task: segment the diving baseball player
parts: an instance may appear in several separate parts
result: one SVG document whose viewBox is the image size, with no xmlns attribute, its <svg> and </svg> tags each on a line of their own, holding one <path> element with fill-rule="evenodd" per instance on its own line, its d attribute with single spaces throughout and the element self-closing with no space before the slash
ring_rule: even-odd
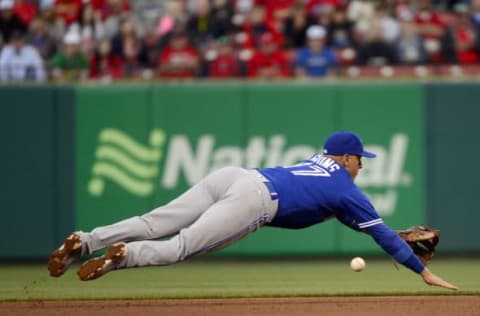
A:
<svg viewBox="0 0 480 316">
<path fill-rule="evenodd" d="M 458 288 L 435 275 L 422 263 L 412 250 L 398 234 L 385 225 L 366 196 L 353 182 L 362 166 L 362 157 L 374 158 L 375 154 L 365 151 L 361 140 L 356 134 L 346 131 L 334 132 L 326 141 L 322 154 L 316 154 L 297 165 L 248 170 L 237 167 L 226 167 L 210 174 L 175 200 L 146 214 L 121 221 L 112 225 L 97 228 L 90 232 L 76 232 L 67 237 L 63 244 L 51 254 L 48 265 L 50 276 L 60 277 L 71 265 L 82 257 L 109 246 L 106 254 L 84 262 L 77 274 L 82 281 L 95 279 L 112 270 L 134 267 L 168 265 L 230 245 L 250 233 L 263 226 L 299 229 L 313 225 L 335 218 L 348 227 L 369 234 L 380 247 L 397 261 L 420 275 L 427 284 L 454 290 Z"/>
</svg>

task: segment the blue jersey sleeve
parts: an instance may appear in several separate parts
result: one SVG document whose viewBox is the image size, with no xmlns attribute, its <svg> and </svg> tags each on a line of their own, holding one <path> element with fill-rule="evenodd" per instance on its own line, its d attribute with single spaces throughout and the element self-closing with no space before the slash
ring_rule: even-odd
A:
<svg viewBox="0 0 480 316">
<path fill-rule="evenodd" d="M 356 230 L 363 230 L 369 227 L 382 223 L 383 221 L 378 214 L 373 206 L 363 192 L 362 192 L 356 187 L 344 194 L 341 198 L 340 203 L 341 211 L 337 215 L 337 219 L 346 225 Z"/>
<path fill-rule="evenodd" d="M 369 234 L 382 249 L 390 255 L 398 262 L 404 265 L 410 269 L 418 273 L 422 272 L 424 268 L 423 264 L 413 252 L 406 242 L 401 239 L 398 234 L 386 226 L 366 196 L 357 187 L 343 196 L 340 204 L 342 207 L 342 212 L 337 215 L 337 219 L 346 225 L 358 231 L 364 231 Z"/>
</svg>

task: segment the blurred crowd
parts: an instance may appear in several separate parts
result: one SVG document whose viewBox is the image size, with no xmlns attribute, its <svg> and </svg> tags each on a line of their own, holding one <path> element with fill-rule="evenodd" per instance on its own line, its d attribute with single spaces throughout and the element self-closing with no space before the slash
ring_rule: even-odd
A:
<svg viewBox="0 0 480 316">
<path fill-rule="evenodd" d="M 213 78 L 254 78 L 271 79 L 295 77 L 323 78 L 335 75 L 340 68 L 354 65 L 372 67 L 403 65 L 480 65 L 480 0 L 217 0 L 0 0 L 0 82 L 36 81 L 73 82 L 92 80 L 107 82 L 114 80 L 149 80 L 169 78 L 180 79 L 204 77 Z"/>
</svg>

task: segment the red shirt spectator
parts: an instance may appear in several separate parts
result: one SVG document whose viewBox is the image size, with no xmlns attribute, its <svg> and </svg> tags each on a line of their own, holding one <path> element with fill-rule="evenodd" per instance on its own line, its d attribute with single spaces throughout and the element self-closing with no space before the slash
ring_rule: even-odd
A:
<svg viewBox="0 0 480 316">
<path fill-rule="evenodd" d="M 266 10 L 266 19 L 267 23 L 273 26 L 278 32 L 281 26 L 286 18 L 290 15 L 290 8 L 295 4 L 296 0 L 256 0 L 257 5 L 263 5 Z"/>
<path fill-rule="evenodd" d="M 447 30 L 443 39 L 444 54 L 447 60 L 452 63 L 457 63 L 465 65 L 478 63 L 480 60 L 479 52 L 477 51 L 479 43 L 479 33 L 478 29 L 474 27 L 470 18 L 468 5 L 464 4 L 457 4 L 454 6 L 455 14 L 455 18 L 453 24 Z"/>
<path fill-rule="evenodd" d="M 475 35 L 472 29 L 465 28 L 461 28 L 456 30 L 454 34 L 457 48 L 457 57 L 460 64 L 474 64 L 478 62 L 479 58 L 478 54 L 473 47 L 475 40 Z"/>
<path fill-rule="evenodd" d="M 235 77 L 239 75 L 239 64 L 233 52 L 233 49 L 229 41 L 221 37 L 218 42 L 217 40 L 216 47 L 211 52 L 218 55 L 214 56 L 208 66 L 208 71 L 209 77 L 218 78 L 222 78 Z"/>
<path fill-rule="evenodd" d="M 63 18 L 66 24 L 69 25 L 79 20 L 81 12 L 83 5 L 83 0 L 55 0 L 55 10 L 57 15 Z"/>
<path fill-rule="evenodd" d="M 187 78 L 196 76 L 198 69 L 199 57 L 197 51 L 189 45 L 187 35 L 182 33 L 183 34 L 173 34 L 169 45 L 163 49 L 159 59 L 159 74 L 161 77 L 174 78 Z"/>
<path fill-rule="evenodd" d="M 258 47 L 261 36 L 267 33 L 271 35 L 277 44 L 281 45 L 284 41 L 283 35 L 279 32 L 276 31 L 272 25 L 267 22 L 266 17 L 265 11 L 264 7 L 260 6 L 256 6 L 252 11 L 249 18 L 248 22 L 243 26 L 247 38 L 245 42 L 248 43 L 253 43 L 254 47 Z"/>
<path fill-rule="evenodd" d="M 248 65 L 248 75 L 251 77 L 259 77 L 265 79 L 270 79 L 288 77 L 291 75 L 290 63 L 288 57 L 283 51 L 279 50 L 277 44 L 270 33 L 262 35 L 260 42 L 260 48 L 253 56 Z"/>
<path fill-rule="evenodd" d="M 414 21 L 417 27 L 418 32 L 424 39 L 424 44 L 427 54 L 429 57 L 430 61 L 441 62 L 444 58 L 440 51 L 441 49 L 441 43 L 440 39 L 444 32 L 445 26 L 440 14 L 432 9 L 431 0 L 419 0 L 418 5 L 419 10 L 414 17 Z"/>
<path fill-rule="evenodd" d="M 29 25 L 32 20 L 37 14 L 37 7 L 33 4 L 26 0 L 16 0 L 15 3 L 13 10 L 14 14 L 18 16 L 21 21 L 27 26 Z"/>
<path fill-rule="evenodd" d="M 123 13 L 130 12 L 131 10 L 131 5 L 129 0 L 120 0 L 116 1 L 102 0 L 90 0 L 90 4 L 91 4 L 95 11 L 97 11 L 101 13 L 103 19 L 104 19 L 115 13 L 119 13 L 119 12 Z"/>
<path fill-rule="evenodd" d="M 441 36 L 442 31 L 445 26 L 442 19 L 440 14 L 436 12 L 432 11 L 421 11 L 415 14 L 414 20 L 417 25 L 421 27 L 421 32 L 424 36 L 432 38 L 437 38 Z"/>
<path fill-rule="evenodd" d="M 209 77 L 216 78 L 222 78 L 235 77 L 239 75 L 239 69 L 237 61 L 233 53 L 228 55 L 221 55 L 216 58 L 209 66 Z"/>
</svg>

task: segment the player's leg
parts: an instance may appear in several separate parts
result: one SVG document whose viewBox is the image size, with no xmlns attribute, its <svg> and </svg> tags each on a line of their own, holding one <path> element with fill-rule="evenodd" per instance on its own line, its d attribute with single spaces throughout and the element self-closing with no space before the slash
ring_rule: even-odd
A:
<svg viewBox="0 0 480 316">
<path fill-rule="evenodd" d="M 48 269 L 51 276 L 58 277 L 62 275 L 72 264 L 80 260 L 81 257 L 116 243 L 137 240 L 155 239 L 170 235 L 191 224 L 205 210 L 214 202 L 213 198 L 206 190 L 205 185 L 201 182 L 187 191 L 178 198 L 166 205 L 155 209 L 149 213 L 142 216 L 137 216 L 123 220 L 114 224 L 96 228 L 90 232 L 83 232 L 81 231 L 73 233 L 66 238 L 63 244 L 50 255 L 48 263 Z"/>
<path fill-rule="evenodd" d="M 225 247 L 240 239 L 272 219 L 276 213 L 277 201 L 272 201 L 268 190 L 259 180 L 251 176 L 246 176 L 243 170 L 238 176 L 223 194 L 223 198 L 208 209 L 190 226 L 181 230 L 179 234 L 168 240 L 160 241 L 139 241 L 126 244 L 125 258 L 107 265 L 108 258 L 104 257 L 96 258 L 87 262 L 79 269 L 79 277 L 84 280 L 93 279 L 113 269 L 153 265 L 166 265 L 181 261 L 193 256 Z M 214 183 L 213 186 L 226 186 L 223 179 L 220 183 Z"/>
<path fill-rule="evenodd" d="M 175 235 L 182 229 L 192 224 L 205 211 L 222 197 L 230 185 L 236 175 L 246 173 L 243 169 L 235 167 L 227 167 L 216 171 L 209 175 L 177 198 L 169 203 L 141 216 L 133 217 L 114 224 L 94 229 L 91 233 L 87 233 L 79 232 L 81 239 L 88 247 L 88 253 L 90 254 L 100 249 L 118 242 L 126 242 L 140 240 L 153 240 Z"/>
<path fill-rule="evenodd" d="M 71 234 L 58 249 L 51 254 L 48 265 L 51 276 L 60 276 L 67 270 L 70 265 L 79 260 L 81 256 L 92 253 L 107 246 L 120 242 L 125 242 L 137 240 L 144 240 L 157 239 L 175 234 L 183 228 L 188 226 L 192 223 L 207 209 L 221 197 L 226 188 L 213 186 L 209 183 L 217 183 L 224 179 L 232 179 L 234 174 L 243 169 L 233 167 L 221 169 L 211 174 L 188 190 L 175 200 L 144 215 L 130 218 L 111 225 L 96 228 L 91 233 L 79 232 Z"/>
<path fill-rule="evenodd" d="M 208 194 L 200 195 L 202 186 L 198 185 L 186 192 L 180 197 L 171 203 L 158 208 L 147 214 L 126 219 L 111 225 L 96 228 L 90 233 L 79 231 L 71 234 L 64 240 L 63 244 L 50 255 L 48 263 L 48 269 L 51 276 L 58 277 L 62 275 L 72 264 L 80 260 L 81 257 L 113 244 L 120 242 L 125 242 L 135 240 L 142 240 L 153 239 L 161 237 L 162 231 L 167 237 L 171 231 L 177 231 L 183 227 L 187 226 L 197 218 L 201 214 L 200 203 L 196 205 L 192 203 L 191 207 L 184 201 L 194 201 L 202 197 L 203 202 L 207 201 Z M 152 217 L 157 220 L 152 220 Z M 208 205 L 204 207 L 207 209 Z"/>
<path fill-rule="evenodd" d="M 141 216 L 137 216 L 123 220 L 114 224 L 96 228 L 89 233 L 83 232 L 78 232 L 82 241 L 86 246 L 86 253 L 90 254 L 98 250 L 118 242 L 126 242 L 138 240 L 144 240 L 157 239 L 173 235 L 196 220 L 209 206 L 215 202 L 213 198 L 206 189 L 203 183 L 201 182 L 191 188 L 176 199 Z"/>
<path fill-rule="evenodd" d="M 208 210 L 194 223 L 191 226 L 181 230 L 179 234 L 166 241 L 141 241 L 126 244 L 129 252 L 130 252 L 125 263 L 125 267 L 145 266 L 154 265 L 167 265 L 182 261 L 191 257 L 223 248 L 229 246 L 257 229 L 271 219 L 269 213 L 263 207 L 253 206 L 257 203 L 248 203 L 245 199 L 229 198 L 215 204 Z M 250 196 L 248 198 L 252 199 L 254 197 Z"/>
</svg>

